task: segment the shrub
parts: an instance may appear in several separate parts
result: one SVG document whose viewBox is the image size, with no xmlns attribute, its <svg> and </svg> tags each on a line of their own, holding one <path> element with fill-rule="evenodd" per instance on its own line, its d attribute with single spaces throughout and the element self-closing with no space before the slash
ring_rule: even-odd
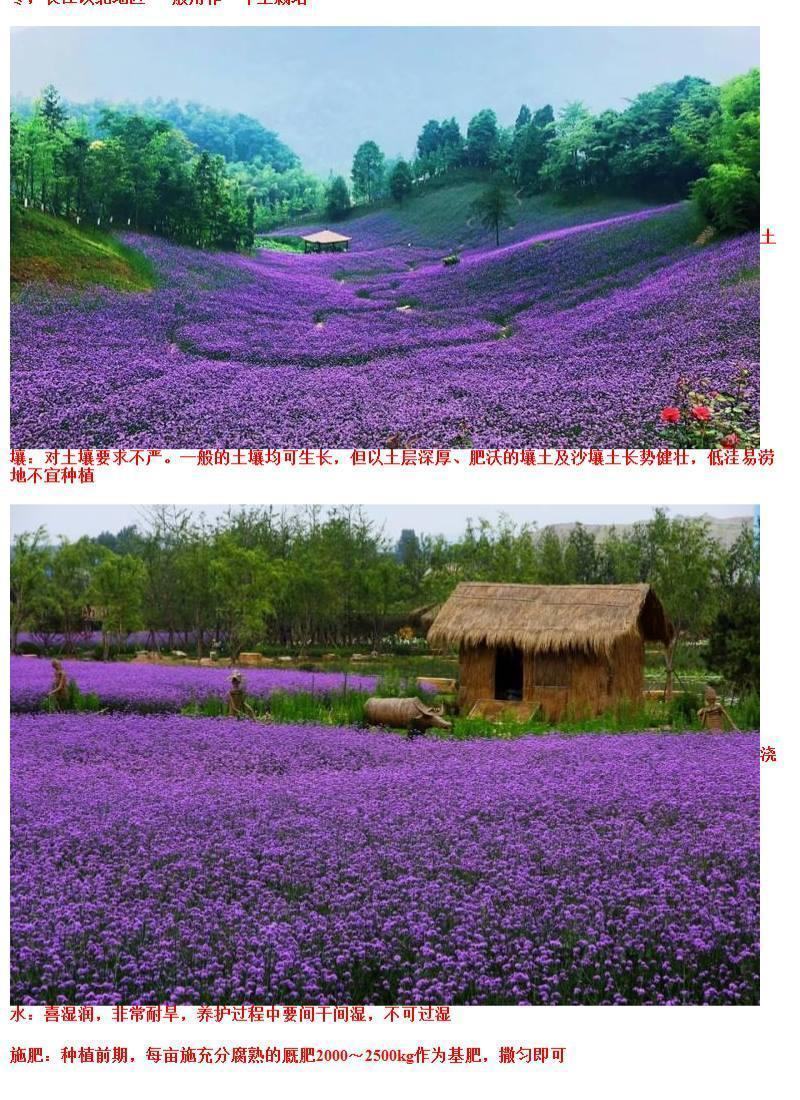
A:
<svg viewBox="0 0 800 1100">
<path fill-rule="evenodd" d="M 686 691 L 670 700 L 668 709 L 669 723 L 676 728 L 689 728 L 696 727 L 698 723 L 698 711 L 702 705 L 699 695 Z"/>
<path fill-rule="evenodd" d="M 760 728 L 760 697 L 758 693 L 754 692 L 743 696 L 739 699 L 733 709 L 733 713 L 737 726 L 741 729 Z"/>
<path fill-rule="evenodd" d="M 660 416 L 667 437 L 672 446 L 696 449 L 720 448 L 726 449 L 758 447 L 758 434 L 755 415 L 748 394 L 751 372 L 750 368 L 742 364 L 735 375 L 735 388 L 728 392 L 711 389 L 707 379 L 695 381 L 685 378 L 679 379 L 676 389 L 674 404 L 663 407 Z"/>
<path fill-rule="evenodd" d="M 692 195 L 704 217 L 716 228 L 722 232 L 737 233 L 757 226 L 759 222 L 759 179 L 752 170 L 738 165 L 712 164 L 709 169 L 708 176 L 694 182 Z"/>
</svg>

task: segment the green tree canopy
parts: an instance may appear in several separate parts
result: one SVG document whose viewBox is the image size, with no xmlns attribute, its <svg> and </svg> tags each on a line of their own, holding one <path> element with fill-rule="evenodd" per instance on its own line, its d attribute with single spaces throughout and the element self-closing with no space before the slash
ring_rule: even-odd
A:
<svg viewBox="0 0 800 1100">
<path fill-rule="evenodd" d="M 52 593 L 50 579 L 51 550 L 47 543 L 46 528 L 40 527 L 34 531 L 16 536 L 12 543 L 10 567 L 10 627 L 12 650 L 17 651 L 20 631 L 35 630 L 50 613 L 52 608 Z"/>
<path fill-rule="evenodd" d="M 495 235 L 496 247 L 500 245 L 500 226 L 507 217 L 512 207 L 512 197 L 507 187 L 502 181 L 493 181 L 478 197 L 472 205 L 473 210 L 486 228 L 492 230 Z"/>
<path fill-rule="evenodd" d="M 494 164 L 499 145 L 500 139 L 497 117 L 494 111 L 488 108 L 480 111 L 470 120 L 467 131 L 465 153 L 467 163 L 475 167 L 486 168 Z"/>
<path fill-rule="evenodd" d="M 410 168 L 407 162 L 401 159 L 395 165 L 389 177 L 389 189 L 392 196 L 398 203 L 402 203 L 403 199 L 407 197 L 412 191 L 412 177 Z"/>
<path fill-rule="evenodd" d="M 369 203 L 375 200 L 380 194 L 384 183 L 385 163 L 384 155 L 375 142 L 370 140 L 363 143 L 358 147 L 354 156 L 351 175 L 355 197 Z"/>
<path fill-rule="evenodd" d="M 103 656 L 108 658 L 112 644 L 120 647 L 129 633 L 139 628 L 142 624 L 143 599 L 146 580 L 146 572 L 143 562 L 132 555 L 117 555 L 107 551 L 93 571 L 87 593 L 91 601 L 95 618 L 101 623 Z"/>
<path fill-rule="evenodd" d="M 345 217 L 351 208 L 351 202 L 350 193 L 345 179 L 341 176 L 336 176 L 331 181 L 326 192 L 326 211 L 330 219 L 336 221 Z"/>
<path fill-rule="evenodd" d="M 743 531 L 722 564 L 718 611 L 710 627 L 707 663 L 709 668 L 721 676 L 737 693 L 758 692 L 760 688 L 760 549 L 758 537 L 749 531 Z"/>
<path fill-rule="evenodd" d="M 708 641 L 708 666 L 736 690 L 747 690 L 757 682 L 758 548 L 749 528 L 729 551 L 712 537 L 707 521 L 659 514 L 629 528 L 595 532 L 577 524 L 567 532 L 502 518 L 469 522 L 459 535 L 449 538 L 407 530 L 395 544 L 359 508 L 311 509 L 289 512 L 268 508 L 235 509 L 212 524 L 183 508 L 154 508 L 147 512 L 140 527 L 51 546 L 43 529 L 16 538 L 12 550 L 11 587 L 12 642 L 17 647 L 24 632 L 69 652 L 91 628 L 84 611 L 88 607 L 103 628 L 104 653 L 125 645 L 129 633 L 141 628 L 150 635 L 149 645 L 188 649 L 193 644 L 199 657 L 213 647 L 236 656 L 243 647 L 325 645 L 382 647 L 419 607 L 441 603 L 461 580 L 541 584 L 652 583 L 677 631 L 665 666 L 671 686 L 686 646 Z"/>
<path fill-rule="evenodd" d="M 719 111 L 709 116 L 706 127 L 708 134 L 705 146 L 713 160 L 707 167 L 707 174 L 695 181 L 692 192 L 699 209 L 710 224 L 723 232 L 738 232 L 758 226 L 760 215 L 760 72 L 755 69 L 726 83 L 719 91 Z M 684 144 L 692 141 L 699 128 L 697 120 L 693 117 L 678 119 L 678 131 Z M 707 135 L 701 130 L 701 138 Z"/>
</svg>

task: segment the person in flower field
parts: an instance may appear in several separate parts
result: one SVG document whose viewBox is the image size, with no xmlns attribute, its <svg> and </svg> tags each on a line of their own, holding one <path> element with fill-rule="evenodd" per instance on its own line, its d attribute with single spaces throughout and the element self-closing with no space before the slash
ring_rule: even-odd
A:
<svg viewBox="0 0 800 1100">
<path fill-rule="evenodd" d="M 61 710 L 66 709 L 68 702 L 68 681 L 66 673 L 60 661 L 55 658 L 51 663 L 54 677 L 52 689 L 48 693 L 47 698 L 52 701 L 57 710 Z"/>
<path fill-rule="evenodd" d="M 698 712 L 698 716 L 701 720 L 701 728 L 711 731 L 725 731 L 727 722 L 728 728 L 739 732 L 728 712 L 719 699 L 715 690 L 709 687 L 705 693 L 705 705 Z"/>
<path fill-rule="evenodd" d="M 231 686 L 227 696 L 227 716 L 240 718 L 247 717 L 256 719 L 255 713 L 247 701 L 244 680 L 240 673 L 234 672 L 230 678 Z"/>
</svg>

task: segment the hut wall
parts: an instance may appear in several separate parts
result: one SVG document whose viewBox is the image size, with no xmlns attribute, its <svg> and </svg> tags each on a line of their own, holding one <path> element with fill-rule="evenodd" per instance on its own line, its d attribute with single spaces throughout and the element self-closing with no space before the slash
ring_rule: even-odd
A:
<svg viewBox="0 0 800 1100">
<path fill-rule="evenodd" d="M 543 715 L 549 720 L 558 720 L 568 713 L 579 717 L 601 712 L 608 705 L 610 674 L 608 662 L 591 654 L 574 650 L 561 653 L 528 653 L 525 658 L 524 699 L 541 705 Z"/>
<path fill-rule="evenodd" d="M 615 643 L 610 659 L 587 652 L 572 650 L 562 653 L 525 653 L 523 661 L 523 701 L 539 703 L 546 719 L 554 721 L 570 714 L 578 718 L 597 714 L 624 700 L 636 703 L 642 699 L 644 668 L 644 643 L 640 637 L 632 637 Z M 463 648 L 460 652 L 458 706 L 462 714 L 467 713 L 478 699 L 493 699 L 495 694 L 495 649 L 485 646 Z"/>
<path fill-rule="evenodd" d="M 460 650 L 459 664 L 459 682 L 458 705 L 461 713 L 467 713 L 478 699 L 494 698 L 494 685 L 495 651 L 486 646 L 464 647 Z"/>
<path fill-rule="evenodd" d="M 581 653 L 573 656 L 572 671 L 568 708 L 577 718 L 600 713 L 609 706 L 612 677 L 611 663 L 604 657 L 591 653 Z"/>
<path fill-rule="evenodd" d="M 610 694 L 612 705 L 623 700 L 628 700 L 636 704 L 642 700 L 644 685 L 644 672 L 645 650 L 643 639 L 639 636 L 622 639 L 615 644 L 612 656 L 612 673 Z"/>
</svg>

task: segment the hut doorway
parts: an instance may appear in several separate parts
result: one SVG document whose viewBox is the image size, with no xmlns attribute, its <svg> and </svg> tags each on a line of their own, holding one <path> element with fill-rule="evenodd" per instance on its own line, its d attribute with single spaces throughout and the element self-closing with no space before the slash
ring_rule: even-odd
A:
<svg viewBox="0 0 800 1100">
<path fill-rule="evenodd" d="M 500 700 L 523 700 L 523 654 L 521 648 L 513 647 L 498 647 L 495 654 L 495 687 L 494 698 Z"/>
</svg>

